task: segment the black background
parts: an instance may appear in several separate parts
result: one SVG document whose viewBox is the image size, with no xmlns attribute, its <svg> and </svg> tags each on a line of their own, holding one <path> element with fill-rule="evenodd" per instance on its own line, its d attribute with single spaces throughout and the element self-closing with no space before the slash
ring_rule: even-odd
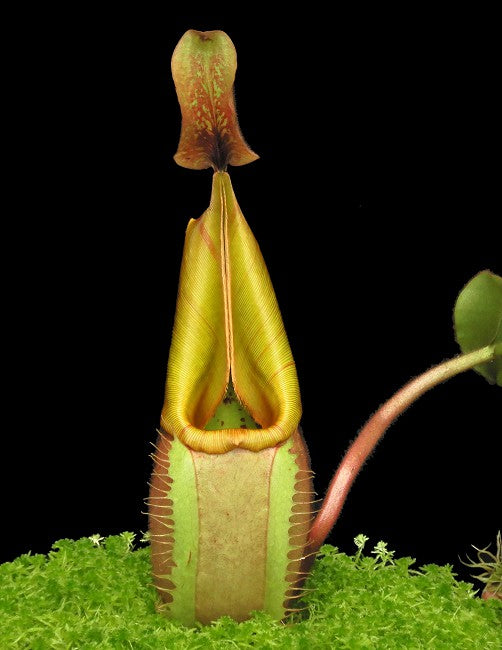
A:
<svg viewBox="0 0 502 650">
<path fill-rule="evenodd" d="M 261 160 L 230 172 L 239 203 L 259 242 L 272 277 L 298 369 L 304 409 L 302 424 L 321 496 L 346 447 L 370 414 L 408 379 L 456 353 L 450 315 L 458 291 L 481 268 L 502 273 L 498 160 L 500 150 L 498 80 L 491 16 L 353 9 L 330 18 L 312 9 L 273 18 L 258 6 L 240 12 L 217 10 L 206 14 L 117 9 L 23 16 L 13 57 L 13 114 L 9 127 L 13 142 L 3 243 L 9 261 L 5 285 L 7 376 L 3 454 L 3 561 L 25 551 L 46 552 L 57 538 L 146 530 L 147 520 L 141 512 L 151 466 L 148 456 L 160 414 L 185 226 L 189 218 L 199 216 L 208 205 L 211 173 L 184 170 L 173 163 L 181 121 L 170 70 L 171 53 L 185 29 L 224 29 L 239 51 L 236 95 L 242 132 Z M 471 371 L 424 396 L 392 427 L 357 480 L 329 542 L 352 553 L 352 537 L 361 532 L 423 562 L 451 563 L 466 578 L 458 557 L 493 541 L 500 525 L 500 391 Z"/>
</svg>

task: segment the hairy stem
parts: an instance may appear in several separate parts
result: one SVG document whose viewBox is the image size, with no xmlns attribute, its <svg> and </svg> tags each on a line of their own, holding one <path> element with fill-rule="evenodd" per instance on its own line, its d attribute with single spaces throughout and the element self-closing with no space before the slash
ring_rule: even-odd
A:
<svg viewBox="0 0 502 650">
<path fill-rule="evenodd" d="M 391 424 L 414 402 L 428 390 L 458 374 L 495 358 L 496 353 L 494 344 L 459 356 L 435 366 L 411 381 L 398 391 L 371 416 L 347 451 L 331 481 L 321 508 L 313 523 L 309 538 L 309 550 L 316 552 L 323 543 L 339 516 L 353 482 L 368 457 Z"/>
</svg>

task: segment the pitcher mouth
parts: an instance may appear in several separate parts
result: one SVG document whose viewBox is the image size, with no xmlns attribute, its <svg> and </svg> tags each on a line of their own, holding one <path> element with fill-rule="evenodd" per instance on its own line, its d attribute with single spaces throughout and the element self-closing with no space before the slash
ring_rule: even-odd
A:
<svg viewBox="0 0 502 650">
<path fill-rule="evenodd" d="M 175 323 L 168 367 L 165 401 L 161 421 L 163 428 L 193 450 L 221 454 L 237 447 L 254 451 L 274 446 L 288 439 L 297 428 L 301 415 L 301 403 L 296 369 L 272 285 L 259 247 L 237 203 L 228 174 L 217 171 L 214 175 L 210 206 L 202 216 L 188 225 L 180 277 Z M 205 427 L 224 398 L 231 382 L 240 401 L 260 428 L 225 428 L 209 431 Z"/>
</svg>

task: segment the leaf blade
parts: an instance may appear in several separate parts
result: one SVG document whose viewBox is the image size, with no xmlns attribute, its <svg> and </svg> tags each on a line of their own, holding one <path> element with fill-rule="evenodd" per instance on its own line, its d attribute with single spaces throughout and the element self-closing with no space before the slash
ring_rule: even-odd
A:
<svg viewBox="0 0 502 650">
<path fill-rule="evenodd" d="M 490 383 L 502 386 L 502 359 L 500 355 L 502 344 L 502 278 L 488 270 L 484 270 L 472 278 L 464 287 L 457 298 L 454 310 L 454 320 L 455 338 L 464 354 L 488 345 L 494 345 L 496 358 L 489 362 L 476 367 L 474 369 Z"/>
</svg>

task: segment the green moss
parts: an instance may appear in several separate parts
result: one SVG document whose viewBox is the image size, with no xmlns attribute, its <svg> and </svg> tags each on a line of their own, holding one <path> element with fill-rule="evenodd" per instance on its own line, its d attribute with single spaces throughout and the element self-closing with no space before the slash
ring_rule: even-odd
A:
<svg viewBox="0 0 502 650">
<path fill-rule="evenodd" d="M 149 547 L 132 550 L 134 535 L 125 533 L 105 539 L 59 540 L 48 555 L 24 555 L 0 566 L 0 648 L 54 649 L 121 648 L 149 649 L 242 648 L 319 649 L 418 648 L 486 650 L 501 648 L 502 601 L 477 599 L 472 584 L 456 582 L 449 566 L 428 565 L 420 571 L 410 570 L 410 558 L 393 559 L 393 554 L 380 542 L 368 557 L 362 554 L 363 536 L 358 537 L 359 550 L 353 558 L 325 545 L 307 586 L 313 590 L 303 602 L 308 609 L 287 625 L 275 623 L 262 613 L 241 624 L 224 617 L 211 626 L 189 629 L 165 619 L 155 612 L 156 595 L 150 580 Z"/>
</svg>

